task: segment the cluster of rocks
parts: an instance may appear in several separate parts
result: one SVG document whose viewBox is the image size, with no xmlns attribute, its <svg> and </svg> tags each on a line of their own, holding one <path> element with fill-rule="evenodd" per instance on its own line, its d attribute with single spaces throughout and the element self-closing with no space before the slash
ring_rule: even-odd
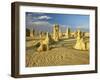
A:
<svg viewBox="0 0 100 80">
<path fill-rule="evenodd" d="M 81 29 L 79 29 L 75 32 L 71 32 L 70 28 L 67 28 L 65 33 L 64 34 L 60 31 L 59 26 L 58 24 L 54 24 L 53 28 L 53 32 L 51 34 L 47 32 L 42 32 L 38 35 L 40 35 L 40 45 L 37 50 L 38 51 L 47 51 L 51 48 L 49 48 L 50 42 L 54 41 L 55 42 L 60 41 L 58 40 L 62 39 L 63 34 L 65 38 L 68 39 L 72 37 L 77 40 L 76 41 L 76 42 L 74 46 L 74 49 L 83 50 L 89 50 L 89 42 L 90 41 L 86 42 L 84 37 L 84 33 L 79 30 Z M 30 37 L 33 37 L 34 39 L 34 33 L 31 29 L 30 31 Z M 86 35 L 88 35 L 87 33 Z"/>
</svg>

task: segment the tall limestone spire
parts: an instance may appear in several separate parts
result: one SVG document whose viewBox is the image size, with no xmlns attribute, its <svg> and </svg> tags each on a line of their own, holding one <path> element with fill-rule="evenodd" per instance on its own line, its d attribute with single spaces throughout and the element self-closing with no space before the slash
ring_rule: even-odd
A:
<svg viewBox="0 0 100 80">
<path fill-rule="evenodd" d="M 57 24 L 55 24 L 53 28 L 53 37 L 54 41 L 59 41 L 59 25 Z"/>
</svg>

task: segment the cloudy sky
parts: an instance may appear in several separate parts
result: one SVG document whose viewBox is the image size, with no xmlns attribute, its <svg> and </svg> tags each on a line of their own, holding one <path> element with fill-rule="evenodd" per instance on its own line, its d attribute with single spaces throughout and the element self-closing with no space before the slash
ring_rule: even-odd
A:
<svg viewBox="0 0 100 80">
<path fill-rule="evenodd" d="M 67 29 L 68 26 L 73 29 L 81 28 L 82 30 L 83 28 L 88 31 L 89 31 L 89 15 L 84 15 L 70 14 L 60 14 L 46 13 L 38 13 L 30 12 L 26 12 L 26 27 L 28 28 L 32 28 L 32 26 L 36 26 L 36 27 L 40 26 L 44 27 L 43 26 L 47 27 L 45 26 L 50 27 L 52 27 L 54 23 L 55 24 L 59 24 L 61 28 L 62 27 L 66 27 Z"/>
</svg>

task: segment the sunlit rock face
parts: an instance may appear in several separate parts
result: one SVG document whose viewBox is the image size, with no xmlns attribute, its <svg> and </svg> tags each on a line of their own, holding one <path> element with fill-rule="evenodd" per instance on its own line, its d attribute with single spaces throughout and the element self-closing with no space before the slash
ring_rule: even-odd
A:
<svg viewBox="0 0 100 80">
<path fill-rule="evenodd" d="M 76 43 L 74 47 L 75 49 L 82 50 L 89 50 L 89 42 L 85 42 L 85 41 L 82 35 L 82 33 L 78 28 L 77 32 Z"/>
<path fill-rule="evenodd" d="M 49 43 L 50 39 L 49 41 L 49 35 L 47 31 L 45 38 L 46 39 L 42 39 L 45 37 L 41 34 L 40 36 L 41 40 L 40 41 L 40 45 L 38 49 L 36 50 L 40 52 L 43 51 L 48 51 L 49 49 Z"/>
<path fill-rule="evenodd" d="M 79 39 L 77 39 L 77 41 L 74 47 L 76 49 L 82 50 L 86 50 L 85 44 L 83 40 L 83 38 Z"/>
<path fill-rule="evenodd" d="M 54 41 L 59 41 L 59 25 L 58 24 L 54 24 L 53 31 L 53 37 Z"/>
</svg>

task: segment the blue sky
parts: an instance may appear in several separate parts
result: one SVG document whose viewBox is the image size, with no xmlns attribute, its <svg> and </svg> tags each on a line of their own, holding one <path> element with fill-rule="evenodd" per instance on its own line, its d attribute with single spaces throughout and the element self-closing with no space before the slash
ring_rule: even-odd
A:
<svg viewBox="0 0 100 80">
<path fill-rule="evenodd" d="M 37 25 L 41 26 L 39 25 L 43 26 L 47 26 L 45 25 L 50 26 L 52 26 L 54 24 L 58 24 L 62 27 L 66 27 L 67 29 L 68 26 L 73 29 L 81 28 L 82 30 L 83 28 L 88 31 L 89 31 L 89 15 L 85 15 L 73 14 L 62 14 L 48 13 L 38 13 L 30 12 L 26 12 L 26 26 L 29 27 L 30 25 L 34 25 L 32 24 L 39 26 Z"/>
</svg>

